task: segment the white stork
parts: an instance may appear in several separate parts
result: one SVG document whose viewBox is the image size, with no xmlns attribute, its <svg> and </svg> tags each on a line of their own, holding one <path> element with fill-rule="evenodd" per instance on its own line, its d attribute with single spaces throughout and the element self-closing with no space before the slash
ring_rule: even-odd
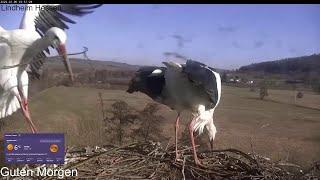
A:
<svg viewBox="0 0 320 180">
<path fill-rule="evenodd" d="M 132 93 L 136 91 L 139 91 L 146 94 L 154 100 L 160 103 L 164 104 L 177 111 L 178 113 L 175 126 L 175 142 L 176 160 L 180 159 L 177 147 L 177 137 L 180 117 L 180 113 L 184 110 L 191 110 L 194 116 L 189 125 L 189 130 L 193 151 L 194 160 L 197 165 L 201 165 L 197 156 L 194 141 L 193 132 L 199 131 L 199 136 L 203 131 L 205 127 L 207 128 L 212 149 L 212 147 L 216 132 L 216 128 L 213 122 L 213 113 L 220 100 L 221 94 L 221 79 L 219 74 L 212 68 L 196 61 L 188 60 L 185 65 L 172 62 L 163 62 L 167 67 L 161 67 L 149 66 L 140 68 L 130 82 L 127 92 Z"/>
<path fill-rule="evenodd" d="M 43 52 L 50 53 L 48 47 L 54 47 L 64 59 L 64 63 L 70 75 L 71 80 L 73 81 L 73 77 L 71 67 L 67 55 L 65 45 L 67 37 L 64 30 L 69 28 L 65 23 L 70 23 L 75 24 L 75 22 L 63 14 L 63 13 L 76 16 L 81 16 L 93 12 L 92 10 L 102 5 L 88 5 L 66 4 L 37 4 L 31 4 L 33 5 L 28 5 L 21 21 L 19 29 L 11 30 L 7 31 L 0 27 L 0 119 L 10 115 L 21 108 L 24 116 L 33 133 L 38 132 L 30 117 L 28 106 L 28 76 L 27 72 L 33 75 L 39 75 L 39 70 L 43 63 L 43 59 L 47 55 Z"/>
</svg>

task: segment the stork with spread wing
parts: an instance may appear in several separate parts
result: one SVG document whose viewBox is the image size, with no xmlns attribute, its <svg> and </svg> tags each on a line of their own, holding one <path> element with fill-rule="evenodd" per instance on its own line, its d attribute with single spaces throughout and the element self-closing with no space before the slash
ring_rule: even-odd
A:
<svg viewBox="0 0 320 180">
<path fill-rule="evenodd" d="M 93 5 L 87 4 L 83 5 L 73 4 L 42 4 L 40 5 L 32 4 L 27 6 L 33 7 L 25 11 L 19 29 L 11 30 L 7 31 L 0 27 L 0 119 L 9 116 L 20 108 L 33 133 L 37 132 L 37 129 L 31 119 L 28 104 L 28 83 L 29 81 L 28 72 L 33 74 L 39 77 L 39 70 L 43 63 L 43 60 L 50 52 L 48 48 L 52 47 L 57 50 L 59 54 L 63 57 L 63 61 L 72 81 L 73 81 L 73 73 L 68 58 L 65 43 L 66 45 L 67 36 L 64 30 L 69 28 L 67 23 L 75 24 L 76 22 L 70 19 L 67 15 L 81 16 L 94 12 L 92 10 L 102 5 Z"/>
</svg>

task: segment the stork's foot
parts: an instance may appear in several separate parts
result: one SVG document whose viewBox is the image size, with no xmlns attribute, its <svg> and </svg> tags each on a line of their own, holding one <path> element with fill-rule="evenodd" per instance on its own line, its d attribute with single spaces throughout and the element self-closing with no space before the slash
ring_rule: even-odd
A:
<svg viewBox="0 0 320 180">
<path fill-rule="evenodd" d="M 194 161 L 196 162 L 195 163 L 197 167 L 204 168 L 209 168 L 207 166 L 202 163 L 204 162 L 202 162 L 198 159 Z"/>
<path fill-rule="evenodd" d="M 175 161 L 176 162 L 181 161 L 180 157 L 182 156 L 176 152 Z"/>
<path fill-rule="evenodd" d="M 34 127 L 30 126 L 30 128 L 33 134 L 38 133 L 38 131 L 36 127 Z"/>
</svg>

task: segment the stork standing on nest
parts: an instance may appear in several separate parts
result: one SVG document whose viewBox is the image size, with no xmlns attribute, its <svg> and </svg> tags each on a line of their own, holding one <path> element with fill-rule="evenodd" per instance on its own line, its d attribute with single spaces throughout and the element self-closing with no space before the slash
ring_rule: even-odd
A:
<svg viewBox="0 0 320 180">
<path fill-rule="evenodd" d="M 197 61 L 189 60 L 184 64 L 180 64 L 173 62 L 163 62 L 167 67 L 161 67 L 149 66 L 140 68 L 130 82 L 127 92 L 132 93 L 136 91 L 139 91 L 146 94 L 154 100 L 170 107 L 178 112 L 175 125 L 175 144 L 176 160 L 180 159 L 177 147 L 177 137 L 179 126 L 180 115 L 183 110 L 191 110 L 193 113 L 193 117 L 189 124 L 189 130 L 193 151 L 194 162 L 200 166 L 200 162 L 197 156 L 193 132 L 197 132 L 202 135 L 205 126 L 208 131 L 211 147 L 217 131 L 213 121 L 213 114 L 220 100 L 221 94 L 221 79 L 219 74 L 212 68 Z"/>
<path fill-rule="evenodd" d="M 31 119 L 28 106 L 28 84 L 29 78 L 27 72 L 32 75 L 36 75 L 39 79 L 39 70 L 43 63 L 43 59 L 47 56 L 44 52 L 50 53 L 48 49 L 50 46 L 56 49 L 61 56 L 63 57 L 65 66 L 69 73 L 72 81 L 73 81 L 73 77 L 71 67 L 67 55 L 65 45 L 67 37 L 64 30 L 69 28 L 66 24 L 66 22 L 74 24 L 75 22 L 67 17 L 63 13 L 76 16 L 81 16 L 93 12 L 92 9 L 99 7 L 100 5 L 55 4 L 34 4 L 30 5 L 26 5 L 27 7 L 21 21 L 19 29 L 7 31 L 0 27 L 0 119 L 9 116 L 20 108 L 22 109 L 23 114 L 33 133 L 37 132 L 37 129 Z"/>
</svg>

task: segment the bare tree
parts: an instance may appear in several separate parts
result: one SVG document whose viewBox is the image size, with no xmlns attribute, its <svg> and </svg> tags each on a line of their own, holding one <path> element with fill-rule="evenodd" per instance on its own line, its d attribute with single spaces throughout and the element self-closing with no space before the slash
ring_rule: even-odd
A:
<svg viewBox="0 0 320 180">
<path fill-rule="evenodd" d="M 98 94 L 98 100 L 100 104 L 101 108 L 102 115 L 102 119 L 105 120 L 107 118 L 106 115 L 104 107 L 104 102 L 103 101 L 102 94 L 100 91 Z"/>
<path fill-rule="evenodd" d="M 159 140 L 164 137 L 161 134 L 161 130 L 160 126 L 164 119 L 161 115 L 156 115 L 159 109 L 159 105 L 155 103 L 150 103 L 146 105 L 146 106 L 143 110 L 139 112 L 138 116 L 139 124 L 140 124 L 139 128 L 134 130 L 133 133 L 134 134 L 136 138 L 140 138 L 144 141 L 151 140 Z"/>
<path fill-rule="evenodd" d="M 249 87 L 249 91 L 251 92 L 255 92 L 256 90 L 255 86 L 252 84 L 250 84 Z"/>
<path fill-rule="evenodd" d="M 270 95 L 268 93 L 267 83 L 266 80 L 263 80 L 260 84 L 260 99 L 263 100 L 265 96 L 266 96 Z"/>
<path fill-rule="evenodd" d="M 132 114 L 129 106 L 126 102 L 119 100 L 121 101 L 117 101 L 111 105 L 111 113 L 114 115 L 110 118 L 106 118 L 106 123 L 108 124 L 105 126 L 110 128 L 106 131 L 109 131 L 111 135 L 113 131 L 114 132 L 116 133 L 116 136 L 120 145 L 123 143 L 124 139 L 125 136 L 128 135 L 129 132 L 127 126 L 129 124 L 133 124 L 135 119 L 136 119 L 136 115 Z M 111 126 L 114 125 L 114 127 Z"/>
<path fill-rule="evenodd" d="M 227 82 L 227 73 L 225 72 L 223 72 L 221 78 L 222 83 L 223 82 Z"/>
</svg>

